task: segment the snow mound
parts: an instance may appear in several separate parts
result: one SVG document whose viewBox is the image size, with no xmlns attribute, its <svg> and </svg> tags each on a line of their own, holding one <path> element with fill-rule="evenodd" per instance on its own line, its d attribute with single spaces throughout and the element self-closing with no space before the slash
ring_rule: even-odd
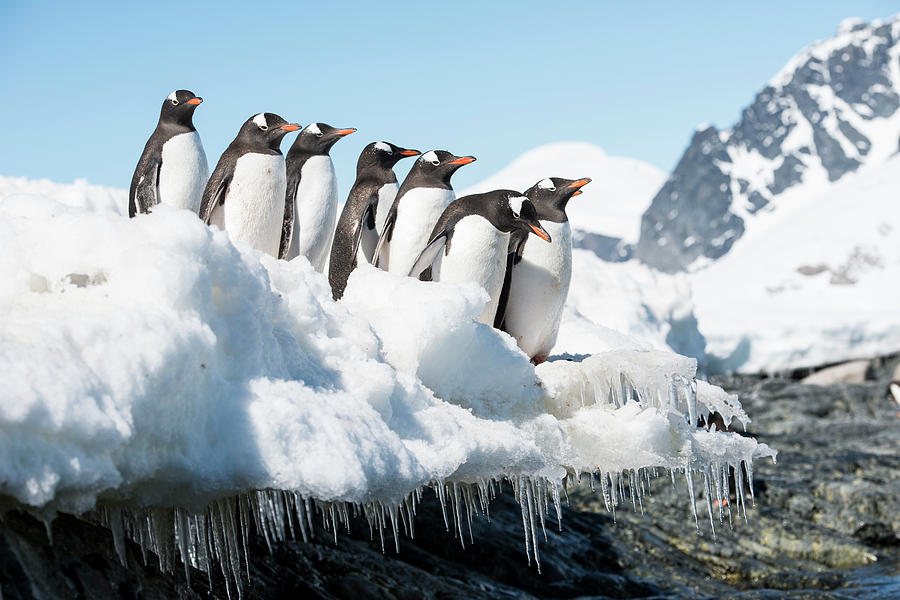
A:
<svg viewBox="0 0 900 600">
<path fill-rule="evenodd" d="M 893 353 L 900 350 L 900 313 L 897 309 L 897 299 L 900 295 L 900 211 L 896 210 L 896 190 L 900 188 L 900 155 L 895 155 L 882 164 L 847 175 L 822 191 L 797 189 L 785 193 L 780 210 L 760 216 L 754 228 L 736 243 L 731 252 L 690 277 L 700 328 L 706 339 L 711 369 L 770 372 Z"/>
<path fill-rule="evenodd" d="M 177 559 L 207 571 L 217 564 L 239 591 L 247 527 L 254 527 L 270 541 L 307 533 L 317 512 L 334 532 L 354 514 L 363 514 L 377 531 L 412 532 L 412 518 L 425 486 L 437 493 L 462 541 L 463 522 L 486 505 L 502 484 L 511 486 L 522 507 L 528 554 L 537 560 L 538 530 L 551 503 L 558 508 L 561 486 L 586 472 L 601 480 L 605 498 L 612 508 L 627 497 L 639 500 L 644 481 L 658 468 L 684 474 L 691 496 L 695 473 L 722 498 L 729 467 L 749 473 L 751 460 L 774 453 L 752 439 L 696 427 L 697 419 L 722 399 L 694 382 L 696 362 L 689 358 L 630 345 L 577 361 L 559 360 L 534 369 L 509 336 L 474 321 L 487 299 L 479 288 L 418 281 L 363 267 L 351 276 L 343 303 L 332 302 L 327 280 L 302 257 L 286 263 L 230 242 L 225 233 L 206 227 L 192 213 L 164 206 L 132 220 L 121 216 L 125 197 L 112 191 L 82 187 L 68 202 L 45 197 L 76 192 L 47 184 L 40 196 L 31 184 L 13 181 L 12 194 L 0 191 L 0 356 L 4 382 L 0 397 L 0 493 L 48 514 L 58 510 L 79 513 L 99 507 L 98 519 L 112 529 L 119 550 L 127 536 L 157 554 L 161 568 L 172 570 Z"/>
<path fill-rule="evenodd" d="M 541 146 L 523 154 L 506 167 L 483 181 L 461 192 L 459 196 L 497 189 L 526 190 L 545 177 L 563 177 L 568 178 L 591 177 L 592 183 L 582 189 L 583 194 L 571 200 L 566 210 L 574 229 L 622 239 L 630 244 L 636 242 L 640 233 L 640 218 L 666 177 L 663 172 L 649 164 L 636 159 L 610 156 L 597 146 L 584 142 L 560 142 Z"/>
</svg>

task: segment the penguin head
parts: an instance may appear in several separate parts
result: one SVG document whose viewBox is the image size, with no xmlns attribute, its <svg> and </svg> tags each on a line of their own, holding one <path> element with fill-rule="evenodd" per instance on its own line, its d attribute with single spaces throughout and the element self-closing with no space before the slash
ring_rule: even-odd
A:
<svg viewBox="0 0 900 600">
<path fill-rule="evenodd" d="M 282 139 L 287 133 L 299 130 L 301 125 L 288 122 L 278 115 L 271 113 L 260 113 L 249 118 L 241 127 L 238 137 L 251 149 L 280 151 L 280 146 Z"/>
<path fill-rule="evenodd" d="M 194 111 L 203 100 L 192 92 L 188 90 L 176 90 L 171 93 L 163 102 L 161 109 L 159 122 L 162 124 L 172 124 L 188 126 L 193 130 L 192 118 Z"/>
<path fill-rule="evenodd" d="M 561 222 L 566 220 L 565 210 L 568 202 L 571 198 L 582 193 L 580 188 L 592 181 L 587 177 L 575 180 L 553 177 L 541 180 L 523 193 L 535 205 L 539 218 L 552 220 Z"/>
<path fill-rule="evenodd" d="M 344 137 L 357 131 L 355 128 L 351 128 L 339 129 L 323 123 L 311 123 L 304 128 L 297 137 L 292 145 L 291 150 L 297 150 L 314 155 L 327 155 L 334 144 Z"/>
<path fill-rule="evenodd" d="M 489 199 L 488 208 L 488 218 L 500 231 L 509 232 L 517 229 L 530 233 L 534 233 L 546 242 L 551 242 L 551 238 L 538 219 L 537 213 L 534 205 L 528 198 L 519 192 L 511 190 L 497 190 L 488 194 Z"/>
<path fill-rule="evenodd" d="M 407 157 L 416 156 L 420 154 L 419 150 L 403 148 L 388 142 L 382 141 L 369 143 L 362 151 L 358 160 L 357 171 L 359 173 L 368 168 L 377 167 L 383 169 L 392 169 L 395 164 L 400 160 Z"/>
<path fill-rule="evenodd" d="M 430 180 L 441 182 L 449 188 L 451 175 L 461 167 L 476 160 L 475 156 L 456 156 L 444 150 L 433 150 L 423 154 L 416 162 L 411 170 L 411 174 L 423 183 Z"/>
</svg>

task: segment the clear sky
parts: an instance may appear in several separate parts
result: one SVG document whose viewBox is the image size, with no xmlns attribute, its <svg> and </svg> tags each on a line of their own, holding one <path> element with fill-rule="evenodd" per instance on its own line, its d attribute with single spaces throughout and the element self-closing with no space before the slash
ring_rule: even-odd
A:
<svg viewBox="0 0 900 600">
<path fill-rule="evenodd" d="M 461 188 L 485 178 L 528 149 L 553 141 L 587 140 L 613 154 L 639 158 L 669 172 L 700 122 L 729 127 L 768 79 L 802 46 L 833 35 L 844 17 L 881 18 L 898 11 L 896 3 L 879 1 L 833 2 L 547 2 L 345 2 L 238 3 L 197 1 L 98 2 L 0 1 L 0 174 L 47 178 L 63 182 L 83 177 L 94 183 L 127 188 L 142 147 L 155 126 L 161 101 L 175 88 L 188 88 L 206 99 L 194 116 L 212 167 L 245 118 L 265 110 L 303 124 L 315 121 L 360 129 L 333 149 L 342 194 L 350 188 L 360 147 L 380 139 L 423 150 L 438 148 L 479 157 L 455 176 L 455 187 Z"/>
</svg>

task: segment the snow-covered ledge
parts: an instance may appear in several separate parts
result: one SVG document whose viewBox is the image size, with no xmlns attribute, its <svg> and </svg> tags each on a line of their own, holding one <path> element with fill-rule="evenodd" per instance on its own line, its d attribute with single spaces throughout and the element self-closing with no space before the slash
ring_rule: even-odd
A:
<svg viewBox="0 0 900 600">
<path fill-rule="evenodd" d="M 352 275 L 342 303 L 332 302 L 326 279 L 301 258 L 286 263 L 231 244 L 224 233 L 208 229 L 193 214 L 160 206 L 153 214 L 130 220 L 111 210 L 33 194 L 0 198 L 0 373 L 0 495 L 12 497 L 49 519 L 57 511 L 94 514 L 113 531 L 118 549 L 127 536 L 158 555 L 161 567 L 174 570 L 178 560 L 207 571 L 218 565 L 239 594 L 247 527 L 255 527 L 271 542 L 308 533 L 316 516 L 334 532 L 355 513 L 362 513 L 380 534 L 412 533 L 415 508 L 427 486 L 435 491 L 460 539 L 473 511 L 484 511 L 501 482 L 511 485 L 522 508 L 527 552 L 536 560 L 539 530 L 551 505 L 558 507 L 562 486 L 585 472 L 598 479 L 610 508 L 628 498 L 637 507 L 644 484 L 659 470 L 685 475 L 692 498 L 694 473 L 704 482 L 711 523 L 715 498 L 725 498 L 729 468 L 750 474 L 752 460 L 775 452 L 740 434 L 696 428 L 697 419 L 713 410 L 729 420 L 748 420 L 736 399 L 695 379 L 695 361 L 672 353 L 627 347 L 573 361 L 557 360 L 534 368 L 507 335 L 473 321 L 486 299 L 480 288 L 424 283 L 364 267 Z"/>
</svg>

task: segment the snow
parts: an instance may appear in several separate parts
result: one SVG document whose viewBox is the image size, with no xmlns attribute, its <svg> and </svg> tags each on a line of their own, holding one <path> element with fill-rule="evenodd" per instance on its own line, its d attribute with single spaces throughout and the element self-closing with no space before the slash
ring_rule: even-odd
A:
<svg viewBox="0 0 900 600">
<path fill-rule="evenodd" d="M 520 156 L 506 167 L 479 183 L 461 192 L 460 196 L 497 189 L 526 190 L 542 179 L 552 177 L 575 179 L 590 176 L 592 183 L 580 189 L 584 193 L 567 203 L 567 213 L 574 229 L 620 238 L 629 243 L 636 243 L 640 233 L 640 218 L 667 177 L 663 172 L 647 163 L 634 159 L 611 156 L 595 145 L 584 142 L 559 142 L 538 147 Z"/>
<path fill-rule="evenodd" d="M 831 186 L 791 190 L 782 195 L 778 210 L 761 216 L 725 256 L 690 275 L 699 326 L 719 369 L 776 371 L 891 353 L 900 350 L 900 313 L 897 309 L 897 299 L 900 295 L 900 211 L 896 211 L 896 190 L 900 188 L 900 154 L 883 163 L 847 175 Z"/>
<path fill-rule="evenodd" d="M 522 507 L 527 554 L 537 561 L 537 529 L 551 503 L 558 508 L 561 485 L 586 472 L 601 480 L 604 497 L 612 509 L 627 497 L 639 501 L 643 483 L 657 467 L 684 475 L 692 498 L 694 473 L 709 487 L 731 468 L 775 453 L 751 439 L 692 426 L 724 392 L 711 392 L 694 381 L 695 360 L 655 349 L 593 324 L 604 346 L 580 340 L 587 357 L 546 363 L 535 369 L 509 336 L 476 321 L 488 298 L 478 286 L 423 282 L 364 266 L 351 275 L 343 302 L 332 302 L 327 279 L 304 261 L 280 261 L 231 240 L 188 212 L 161 205 L 152 214 L 125 219 L 125 192 L 78 184 L 71 186 L 4 178 L 0 182 L 0 349 L 4 385 L 0 396 L 0 492 L 49 515 L 58 509 L 78 513 L 99 506 L 100 520 L 111 529 L 118 550 L 129 537 L 158 554 L 161 569 L 173 570 L 177 558 L 209 572 L 216 561 L 240 590 L 241 531 L 252 523 L 271 540 L 285 539 L 297 528 L 305 538 L 315 512 L 335 531 L 355 506 L 381 535 L 408 527 L 425 486 L 450 510 L 454 528 L 486 506 L 500 482 L 512 487 Z M 575 277 L 596 285 L 592 255 L 577 254 Z M 583 288 L 578 295 L 579 320 L 602 305 L 590 306 Z"/>
</svg>

